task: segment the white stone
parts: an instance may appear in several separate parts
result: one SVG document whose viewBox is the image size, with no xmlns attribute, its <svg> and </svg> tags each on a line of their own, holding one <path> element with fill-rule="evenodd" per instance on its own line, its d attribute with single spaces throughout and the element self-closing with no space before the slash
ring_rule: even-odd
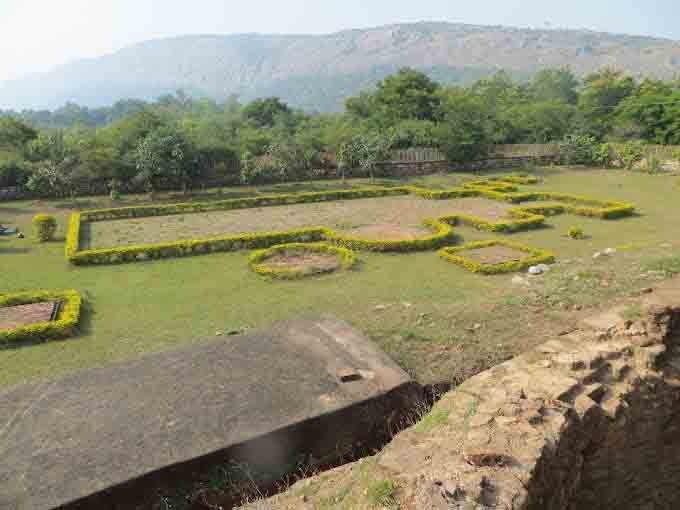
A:
<svg viewBox="0 0 680 510">
<path fill-rule="evenodd" d="M 543 270 L 537 266 L 532 266 L 528 269 L 528 273 L 531 275 L 535 275 L 534 276 L 543 274 Z"/>
</svg>

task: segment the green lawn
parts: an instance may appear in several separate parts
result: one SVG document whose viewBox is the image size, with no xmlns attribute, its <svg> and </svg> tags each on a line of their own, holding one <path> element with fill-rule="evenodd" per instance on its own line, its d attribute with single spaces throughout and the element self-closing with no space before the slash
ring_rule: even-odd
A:
<svg viewBox="0 0 680 510">
<path fill-rule="evenodd" d="M 217 334 L 259 326 L 298 315 L 325 312 L 336 314 L 368 332 L 382 347 L 423 382 L 460 379 L 516 353 L 560 331 L 577 318 L 576 308 L 596 306 L 646 283 L 641 269 L 650 259 L 671 257 L 675 248 L 661 244 L 677 241 L 676 229 L 680 224 L 680 192 L 675 189 L 673 176 L 649 176 L 618 171 L 553 169 L 536 171 L 545 178 L 542 189 L 631 202 L 637 205 L 641 215 L 613 222 L 570 216 L 548 218 L 549 228 L 513 235 L 511 239 L 556 252 L 561 262 L 548 275 L 534 281 L 528 289 L 511 285 L 513 275 L 477 276 L 438 258 L 436 253 L 396 254 L 360 254 L 362 264 L 358 270 L 294 282 L 268 282 L 249 271 L 246 251 L 118 266 L 72 267 L 64 260 L 63 240 L 39 246 L 28 239 L 0 238 L 0 292 L 74 287 L 83 294 L 85 305 L 79 335 L 64 341 L 14 347 L 0 350 L 0 385 L 9 385 L 37 377 L 51 377 L 81 368 L 138 357 L 143 354 L 216 338 Z M 70 207 L 107 207 L 109 200 L 88 198 L 72 203 L 62 201 L 0 203 L 0 223 L 30 231 L 30 220 L 33 213 L 47 211 L 58 215 L 62 238 Z M 258 193 L 285 192 L 333 187 L 339 184 L 330 182 L 262 188 L 235 188 L 192 198 L 202 199 Z M 408 182 L 431 187 L 453 186 L 462 180 L 461 174 L 413 179 Z M 495 235 L 462 228 L 457 231 L 466 240 L 492 239 Z M 571 225 L 581 227 L 589 239 L 574 241 L 564 236 Z M 622 247 L 615 257 L 593 260 L 592 253 L 609 247 Z M 126 203 L 142 201 L 144 197 L 127 197 Z M 165 198 L 176 201 L 183 198 L 176 195 Z M 363 187 L 363 180 L 351 184 Z"/>
</svg>

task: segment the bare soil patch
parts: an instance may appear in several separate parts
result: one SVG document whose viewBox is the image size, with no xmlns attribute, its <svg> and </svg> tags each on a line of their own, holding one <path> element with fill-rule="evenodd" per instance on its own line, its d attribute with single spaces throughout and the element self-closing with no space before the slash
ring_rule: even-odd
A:
<svg viewBox="0 0 680 510">
<path fill-rule="evenodd" d="M 104 248 L 205 238 L 224 235 L 232 235 L 325 226 L 343 232 L 374 225 L 391 225 L 419 229 L 429 233 L 421 224 L 424 219 L 456 214 L 466 214 L 494 221 L 506 217 L 508 211 L 516 205 L 475 197 L 446 200 L 428 200 L 413 196 L 397 196 L 365 199 L 266 207 L 226 211 L 221 211 L 88 223 L 84 223 L 81 232 L 81 244 L 84 249 Z"/>
<path fill-rule="evenodd" d="M 496 246 L 492 246 L 460 252 L 464 257 L 479 263 L 486 264 L 495 264 L 509 261 L 525 259 L 530 256 L 529 254 L 506 246 L 498 245 Z"/>
<path fill-rule="evenodd" d="M 303 252 L 298 251 L 275 255 L 263 262 L 263 265 L 277 269 L 297 269 L 302 270 L 304 274 L 317 274 L 330 272 L 336 270 L 340 267 L 340 260 L 336 255 L 325 253 Z"/>
<path fill-rule="evenodd" d="M 38 303 L 0 308 L 0 330 L 5 329 L 12 329 L 37 323 L 46 322 L 50 320 L 55 303 L 53 302 Z"/>
<path fill-rule="evenodd" d="M 374 225 L 369 225 L 341 232 L 346 236 L 359 239 L 374 240 L 411 240 L 428 236 L 433 233 L 424 227 L 403 226 L 395 224 L 378 224 Z"/>
</svg>

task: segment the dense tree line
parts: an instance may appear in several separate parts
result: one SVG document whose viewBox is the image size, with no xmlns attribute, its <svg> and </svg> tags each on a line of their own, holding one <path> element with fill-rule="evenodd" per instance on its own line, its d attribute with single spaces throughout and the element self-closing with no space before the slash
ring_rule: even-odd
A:
<svg viewBox="0 0 680 510">
<path fill-rule="evenodd" d="M 657 144 L 680 144 L 680 82 L 647 79 L 640 82 L 621 72 L 605 69 L 579 80 L 569 69 L 542 70 L 527 82 L 517 82 L 505 71 L 466 87 L 445 87 L 418 71 L 404 69 L 380 82 L 373 90 L 348 99 L 343 114 L 311 114 L 292 109 L 277 98 L 260 99 L 243 106 L 234 98 L 219 104 L 209 99 L 192 99 L 182 92 L 162 97 L 152 103 L 129 100 L 119 102 L 109 108 L 89 109 L 70 104 L 53 112 L 0 112 L 0 186 L 21 186 L 42 195 L 73 195 L 81 182 L 103 183 L 114 194 L 127 190 L 154 191 L 161 187 L 188 189 L 212 179 L 230 182 L 268 182 L 313 178 L 330 168 L 357 169 L 371 175 L 376 162 L 386 157 L 391 149 L 414 147 L 440 147 L 454 162 L 479 157 L 491 144 L 540 143 L 566 140 L 576 154 L 584 147 L 609 141 L 636 140 Z"/>
</svg>

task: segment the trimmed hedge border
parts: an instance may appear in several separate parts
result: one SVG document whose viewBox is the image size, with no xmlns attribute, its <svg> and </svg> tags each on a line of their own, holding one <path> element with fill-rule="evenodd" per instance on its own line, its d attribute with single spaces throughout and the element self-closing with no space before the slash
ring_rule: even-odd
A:
<svg viewBox="0 0 680 510">
<path fill-rule="evenodd" d="M 324 229 L 324 240 L 351 250 L 379 252 L 406 252 L 434 250 L 442 247 L 455 241 L 456 237 L 454 233 L 452 225 L 440 219 L 426 219 L 422 222 L 425 226 L 434 230 L 434 234 L 424 237 L 408 240 L 372 240 L 362 239 L 344 236 L 330 229 Z"/>
<path fill-rule="evenodd" d="M 520 271 L 535 265 L 553 263 L 555 260 L 555 255 L 551 252 L 535 248 L 525 245 L 505 240 L 489 240 L 469 243 L 459 246 L 445 248 L 439 251 L 440 257 L 447 261 L 457 264 L 474 273 L 488 274 L 496 274 Z M 504 262 L 493 264 L 484 264 L 457 254 L 461 252 L 484 248 L 494 246 L 503 246 L 527 253 L 527 257 L 523 259 Z"/>
<path fill-rule="evenodd" d="M 66 258 L 74 265 L 115 264 L 247 249 L 261 249 L 280 244 L 325 241 L 351 249 L 385 252 L 400 252 L 434 250 L 451 243 L 455 238 L 452 226 L 462 224 L 492 232 L 513 233 L 542 226 L 545 220 L 542 206 L 519 207 L 509 211 L 510 220 L 493 223 L 479 217 L 460 215 L 425 220 L 425 224 L 435 231 L 433 235 L 413 240 L 391 241 L 367 240 L 348 237 L 324 227 L 277 232 L 223 236 L 204 239 L 90 250 L 79 250 L 80 225 L 82 221 L 100 221 L 259 207 L 414 194 L 425 199 L 439 200 L 469 197 L 481 197 L 518 204 L 529 200 L 566 202 L 550 205 L 549 214 L 571 213 L 579 215 L 611 219 L 632 214 L 635 208 L 628 204 L 552 192 L 516 192 L 512 183 L 536 183 L 536 178 L 517 176 L 501 177 L 488 181 L 474 181 L 463 187 L 440 190 L 433 190 L 410 186 L 389 188 L 383 187 L 309 193 L 279 195 L 227 200 L 212 202 L 130 207 L 96 210 L 73 213 L 69 221 L 66 243 Z"/>
<path fill-rule="evenodd" d="M 256 251 L 250 254 L 248 259 L 250 267 L 255 273 L 268 278 L 290 280 L 299 279 L 310 276 L 315 276 L 322 273 L 310 274 L 306 274 L 302 269 L 275 269 L 268 266 L 264 262 L 271 257 L 275 255 L 284 253 L 290 250 L 301 250 L 319 253 L 326 253 L 336 255 L 340 258 L 340 269 L 349 269 L 355 266 L 358 262 L 356 255 L 350 250 L 344 248 L 323 243 L 290 243 L 286 244 L 276 245 L 266 249 Z M 325 272 L 332 272 L 333 270 Z"/>
<path fill-rule="evenodd" d="M 80 294 L 74 290 L 65 290 L 61 291 L 44 291 L 4 294 L 0 295 L 0 308 L 53 301 L 59 301 L 63 303 L 57 320 L 32 324 L 11 329 L 0 330 L 0 345 L 26 341 L 49 340 L 65 338 L 71 336 L 75 327 L 79 321 L 82 300 Z"/>
</svg>

